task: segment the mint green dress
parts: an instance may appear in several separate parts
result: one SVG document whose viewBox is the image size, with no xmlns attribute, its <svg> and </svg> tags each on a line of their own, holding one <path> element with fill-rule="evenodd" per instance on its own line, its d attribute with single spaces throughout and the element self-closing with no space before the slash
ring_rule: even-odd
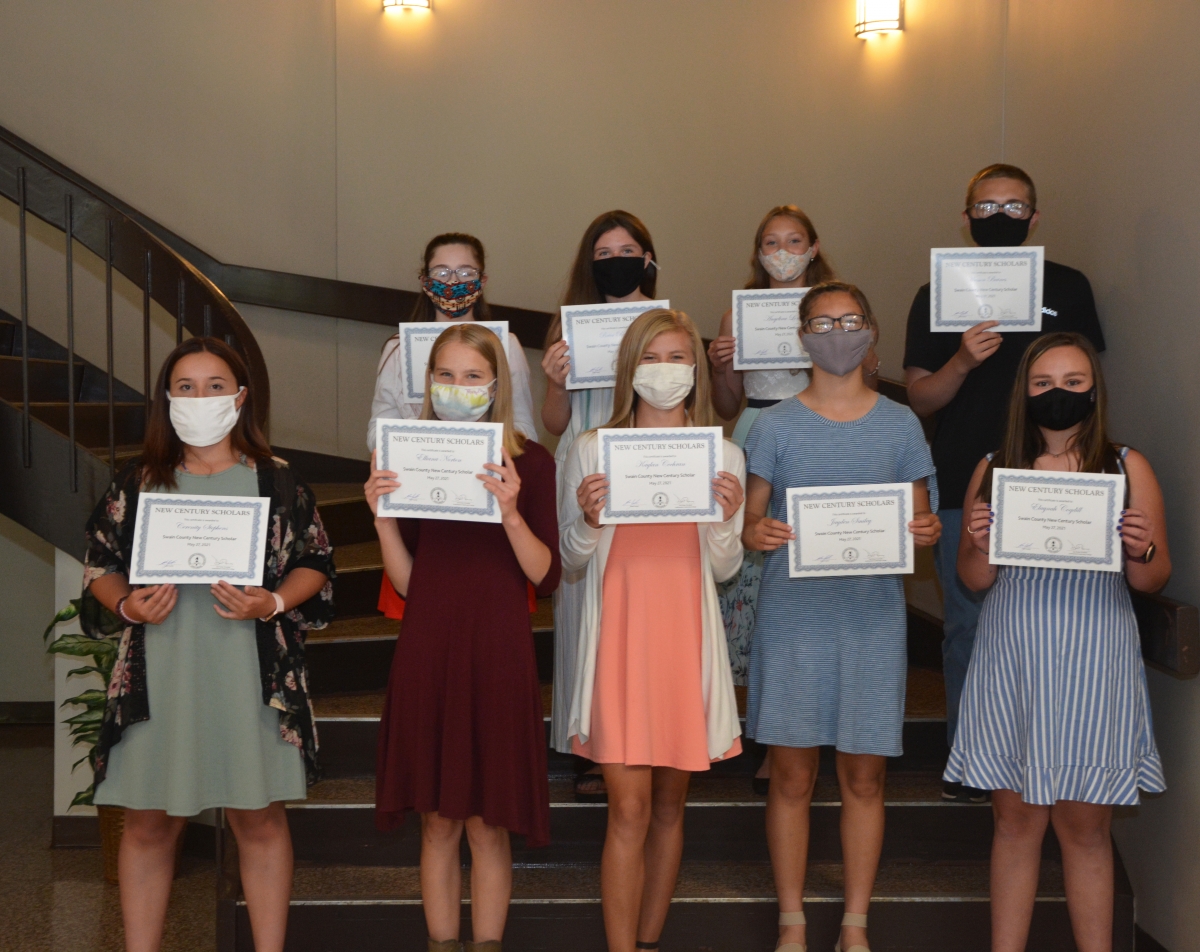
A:
<svg viewBox="0 0 1200 952">
<path fill-rule="evenodd" d="M 193 816 L 208 808 L 260 809 L 275 801 L 305 799 L 306 775 L 300 751 L 280 737 L 279 712 L 264 704 L 254 621 L 229 621 L 214 612 L 215 599 L 208 584 L 180 585 L 177 605 L 162 625 L 145 627 L 146 669 L 150 719 L 129 726 L 111 750 L 106 779 L 97 787 L 95 804 L 164 811 L 173 816 Z M 259 496 L 257 475 L 243 464 L 212 476 L 177 473 L 178 487 L 171 493 L 228 496 Z"/>
</svg>

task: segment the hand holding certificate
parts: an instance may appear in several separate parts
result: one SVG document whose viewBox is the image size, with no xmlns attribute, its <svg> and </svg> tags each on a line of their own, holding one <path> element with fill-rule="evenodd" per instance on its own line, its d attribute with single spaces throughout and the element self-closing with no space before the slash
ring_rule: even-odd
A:
<svg viewBox="0 0 1200 952">
<path fill-rule="evenodd" d="M 1123 571 L 1119 519 L 1124 502 L 1126 476 L 1118 474 L 1067 473 L 997 468 L 993 471 L 992 502 L 994 518 L 989 541 L 989 562 L 998 565 L 1053 567 L 1116 572 Z"/>
<path fill-rule="evenodd" d="M 723 522 L 726 518 L 723 501 L 714 491 L 714 481 L 720 481 L 719 460 L 723 458 L 723 433 L 720 427 L 669 427 L 650 429 L 628 428 L 598 430 L 600 471 L 608 483 L 607 494 L 598 513 L 598 524 L 617 524 L 659 522 Z"/>
<path fill-rule="evenodd" d="M 659 308 L 670 308 L 669 300 L 655 300 L 595 305 L 574 305 L 561 307 L 562 337 L 567 344 L 570 362 L 566 380 L 566 390 L 589 389 L 614 386 L 616 377 L 615 363 L 621 341 L 629 324 L 646 311 Z"/>
<path fill-rule="evenodd" d="M 503 423 L 378 419 L 377 424 L 377 464 L 379 470 L 394 471 L 400 487 L 378 499 L 378 516 L 427 518 L 500 523 L 502 516 L 497 498 L 479 477 L 493 473 L 484 464 L 502 465 Z"/>
<path fill-rule="evenodd" d="M 209 584 L 225 581 L 235 585 L 261 586 L 264 568 L 270 510 L 268 497 L 216 496 L 190 495 L 144 492 L 139 495 L 129 578 L 130 584 Z"/>
<path fill-rule="evenodd" d="M 801 345 L 799 331 L 799 304 L 809 288 L 784 288 L 761 290 L 735 290 L 732 294 L 732 332 L 736 341 L 733 359 L 733 370 L 776 369 L 798 369 L 812 367 L 812 361 Z"/>
<path fill-rule="evenodd" d="M 998 321 L 997 330 L 1040 332 L 1042 325 L 1042 300 L 1044 273 L 1044 247 L 1021 247 L 988 248 L 931 248 L 930 327 L 931 332 L 960 332 L 984 321 Z"/>
<path fill-rule="evenodd" d="M 793 578 L 885 574 L 908 574 L 914 571 L 914 537 L 909 524 L 914 519 L 912 483 L 896 483 L 830 487 L 789 488 L 786 493 L 788 522 L 795 534 L 788 544 L 789 576 Z"/>
</svg>

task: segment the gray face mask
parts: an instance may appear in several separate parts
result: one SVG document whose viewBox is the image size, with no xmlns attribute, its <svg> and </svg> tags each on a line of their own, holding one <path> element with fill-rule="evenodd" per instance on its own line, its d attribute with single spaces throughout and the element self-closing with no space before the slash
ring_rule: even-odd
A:
<svg viewBox="0 0 1200 952">
<path fill-rule="evenodd" d="M 802 339 L 803 345 L 815 365 L 826 372 L 840 377 L 850 373 L 862 363 L 872 343 L 873 337 L 868 327 L 854 331 L 844 331 L 836 327 L 829 332 L 822 334 L 806 333 Z"/>
</svg>

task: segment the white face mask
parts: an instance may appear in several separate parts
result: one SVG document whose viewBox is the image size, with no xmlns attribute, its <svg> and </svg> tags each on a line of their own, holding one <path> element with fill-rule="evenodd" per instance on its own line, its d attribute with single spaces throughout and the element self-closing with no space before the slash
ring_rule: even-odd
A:
<svg viewBox="0 0 1200 952">
<path fill-rule="evenodd" d="M 694 388 L 695 366 L 677 363 L 658 362 L 638 365 L 633 376 L 633 387 L 637 394 L 650 405 L 661 410 L 669 410 L 679 405 Z"/>
<path fill-rule="evenodd" d="M 240 415 L 240 409 L 235 405 L 239 394 L 246 388 L 241 387 L 237 394 L 205 397 L 172 397 L 168 394 L 170 419 L 176 433 L 182 442 L 193 447 L 205 447 L 220 443 L 232 430 Z"/>
<path fill-rule="evenodd" d="M 437 418 L 444 421 L 475 422 L 485 415 L 493 404 L 495 381 L 491 384 L 473 387 L 436 383 L 430 385 L 430 394 L 431 406 Z"/>
<path fill-rule="evenodd" d="M 758 254 L 758 260 L 769 274 L 777 280 L 783 282 L 794 281 L 802 276 L 815 256 L 815 247 L 811 247 L 804 255 L 795 255 L 783 249 L 779 249 L 770 255 Z"/>
</svg>

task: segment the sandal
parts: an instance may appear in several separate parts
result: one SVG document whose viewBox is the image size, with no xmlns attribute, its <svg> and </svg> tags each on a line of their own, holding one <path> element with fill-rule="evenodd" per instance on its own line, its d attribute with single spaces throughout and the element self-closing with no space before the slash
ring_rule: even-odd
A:
<svg viewBox="0 0 1200 952">
<path fill-rule="evenodd" d="M 607 791 L 602 774 L 585 772 L 574 776 L 574 798 L 577 803 L 606 803 L 608 799 Z"/>
<path fill-rule="evenodd" d="M 463 944 L 457 939 L 439 941 L 429 938 L 427 948 L 429 952 L 463 952 Z"/>
<path fill-rule="evenodd" d="M 501 942 L 498 940 L 490 940 L 481 942 L 469 941 L 465 943 L 465 952 L 501 952 Z"/>
<path fill-rule="evenodd" d="M 806 925 L 806 920 L 804 912 L 802 911 L 786 913 L 781 912 L 779 916 L 779 926 L 787 926 Z M 808 946 L 798 943 L 791 942 L 777 946 L 774 952 L 806 952 Z"/>
<path fill-rule="evenodd" d="M 854 914 L 848 913 L 843 916 L 841 924 L 843 926 L 859 927 L 865 929 L 867 926 L 867 915 L 863 914 Z M 857 944 L 850 946 L 844 950 L 842 949 L 840 937 L 835 946 L 834 952 L 870 952 L 870 950 L 866 945 Z"/>
</svg>

